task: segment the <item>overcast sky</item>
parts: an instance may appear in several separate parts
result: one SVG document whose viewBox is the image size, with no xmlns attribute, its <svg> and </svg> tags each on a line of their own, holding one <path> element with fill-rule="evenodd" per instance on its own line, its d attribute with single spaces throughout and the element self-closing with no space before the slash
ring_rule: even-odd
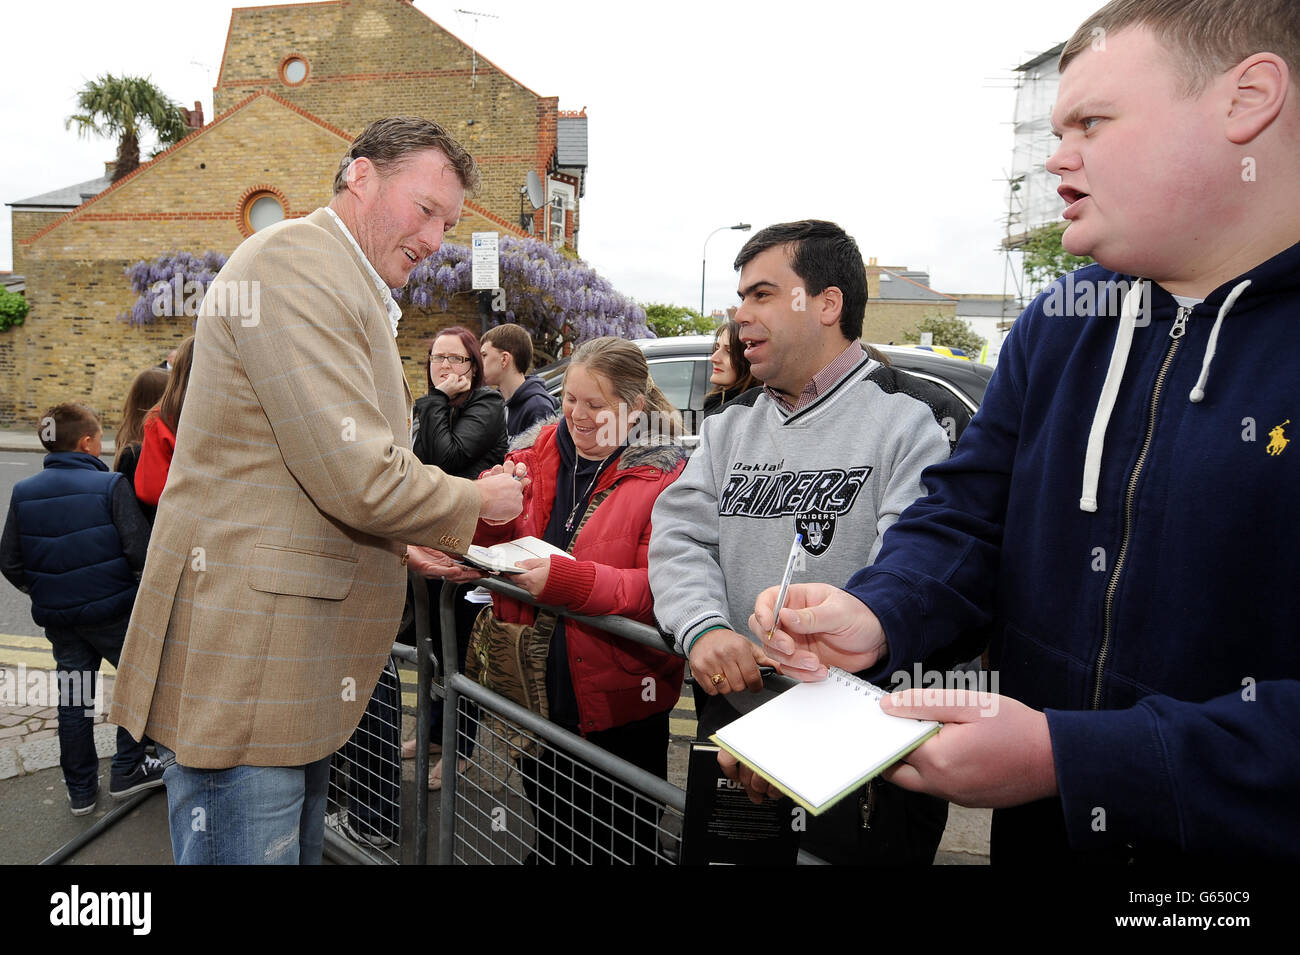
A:
<svg viewBox="0 0 1300 955">
<path fill-rule="evenodd" d="M 944 292 L 1001 292 L 1004 260 L 997 251 L 1012 147 L 1013 66 L 1066 38 L 1102 0 L 931 0 L 878 2 L 665 0 L 637 5 L 579 0 L 553 4 L 507 0 L 419 1 L 414 5 L 536 93 L 559 97 L 560 109 L 588 108 L 591 153 L 580 233 L 581 253 L 620 290 L 639 299 L 699 306 L 702 244 L 713 229 L 743 221 L 756 226 L 813 216 L 838 220 L 879 263 L 930 270 L 934 286 Z M 0 155 L 0 201 L 9 202 L 96 177 L 116 150 L 108 140 L 82 140 L 62 125 L 83 82 L 105 72 L 147 74 L 169 95 L 186 106 L 201 99 L 208 120 L 232 5 L 136 0 L 124 7 L 74 2 L 9 4 L 5 13 L 5 55 L 0 58 L 0 111 L 6 147 Z M 728 230 L 709 241 L 706 308 L 723 307 L 736 299 L 731 261 L 746 236 Z M 0 271 L 12 268 L 9 208 L 0 217 Z M 457 7 L 498 15 L 496 19 L 458 14 Z"/>
</svg>

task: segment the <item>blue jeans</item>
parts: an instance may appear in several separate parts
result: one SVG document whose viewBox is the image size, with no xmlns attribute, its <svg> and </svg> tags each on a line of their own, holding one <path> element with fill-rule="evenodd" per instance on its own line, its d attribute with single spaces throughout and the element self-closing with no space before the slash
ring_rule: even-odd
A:
<svg viewBox="0 0 1300 955">
<path fill-rule="evenodd" d="M 284 767 L 240 766 L 219 770 L 187 768 L 175 762 L 175 752 L 157 743 L 159 757 L 163 760 L 174 861 L 180 865 L 284 864 L 320 865 L 322 859 L 326 794 L 330 756 L 305 765 Z"/>
<path fill-rule="evenodd" d="M 117 667 L 126 632 L 129 616 L 103 624 L 67 629 L 45 628 L 58 672 L 68 676 L 60 679 L 58 714 L 58 732 L 61 766 L 68 791 L 74 798 L 91 796 L 98 791 L 98 763 L 93 734 L 93 715 L 96 707 L 95 679 L 103 658 Z M 145 756 L 144 743 L 135 741 L 126 730 L 119 727 L 117 731 L 117 750 L 112 762 L 112 773 L 130 774 Z"/>
</svg>

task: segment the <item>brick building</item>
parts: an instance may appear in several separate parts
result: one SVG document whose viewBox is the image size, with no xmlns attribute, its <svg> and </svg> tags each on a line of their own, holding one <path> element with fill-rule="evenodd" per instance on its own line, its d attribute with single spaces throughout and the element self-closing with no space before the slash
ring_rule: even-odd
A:
<svg viewBox="0 0 1300 955">
<path fill-rule="evenodd" d="M 889 267 L 878 265 L 875 257 L 869 257 L 866 267 L 868 290 L 868 299 L 864 321 L 864 339 L 879 343 L 902 342 L 905 332 L 915 327 L 922 319 L 933 316 L 956 317 L 958 298 L 937 291 L 929 286 L 930 278 L 928 273 L 895 266 Z"/>
<path fill-rule="evenodd" d="M 466 145 L 483 169 L 483 186 L 447 240 L 466 245 L 473 230 L 539 236 L 576 250 L 587 161 L 585 112 L 560 112 L 556 97 L 543 97 L 521 84 L 403 0 L 328 0 L 324 2 L 234 9 L 213 96 L 215 119 L 118 182 L 94 180 L 12 203 L 14 273 L 24 275 L 31 311 L 24 326 L 0 334 L 0 425 L 28 424 L 53 403 L 73 399 L 88 402 L 114 427 L 126 388 L 138 370 L 156 363 L 194 328 L 190 317 L 160 318 L 152 325 L 132 327 L 115 319 L 136 301 L 123 272 L 134 262 L 174 251 L 230 253 L 251 231 L 282 218 L 304 216 L 330 199 L 334 173 L 349 143 L 370 120 L 389 115 L 418 115 L 435 119 Z M 423 394 L 422 343 L 441 327 L 457 322 L 478 324 L 474 296 L 462 295 L 447 314 L 408 308 L 399 340 L 414 394 Z M 541 208 L 535 210 L 524 189 L 532 172 L 543 189 Z"/>
</svg>

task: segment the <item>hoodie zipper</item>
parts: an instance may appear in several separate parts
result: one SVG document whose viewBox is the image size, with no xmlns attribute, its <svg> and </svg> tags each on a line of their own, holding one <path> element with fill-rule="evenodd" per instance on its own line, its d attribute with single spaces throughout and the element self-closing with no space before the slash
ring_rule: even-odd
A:
<svg viewBox="0 0 1300 955">
<path fill-rule="evenodd" d="M 1160 397 L 1166 376 L 1180 345 L 1192 307 L 1179 305 L 1169 336 L 1171 341 L 1152 388 L 1148 422 L 1144 441 L 1128 482 L 1125 496 L 1123 532 L 1120 548 L 1106 590 L 1104 600 L 1103 639 L 1096 658 L 1091 708 L 1095 710 L 1100 708 L 1104 670 L 1110 644 L 1113 604 L 1125 561 L 1131 536 L 1133 505 L 1140 476 L 1152 442 Z"/>
</svg>

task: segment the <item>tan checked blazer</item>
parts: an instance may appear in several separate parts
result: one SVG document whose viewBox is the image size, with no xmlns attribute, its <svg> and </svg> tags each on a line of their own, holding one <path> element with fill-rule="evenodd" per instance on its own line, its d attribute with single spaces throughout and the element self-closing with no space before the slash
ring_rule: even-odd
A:
<svg viewBox="0 0 1300 955">
<path fill-rule="evenodd" d="M 411 400 L 386 310 L 359 257 L 326 210 L 259 231 L 237 249 L 208 291 L 197 327 L 192 372 L 171 465 L 120 663 L 110 718 L 138 738 L 143 731 L 175 751 L 182 766 L 301 765 L 337 751 L 357 726 L 396 633 L 404 599 L 406 571 L 400 558 L 408 541 L 462 552 L 471 540 L 480 508 L 474 485 L 421 464 L 409 450 Z"/>
</svg>

